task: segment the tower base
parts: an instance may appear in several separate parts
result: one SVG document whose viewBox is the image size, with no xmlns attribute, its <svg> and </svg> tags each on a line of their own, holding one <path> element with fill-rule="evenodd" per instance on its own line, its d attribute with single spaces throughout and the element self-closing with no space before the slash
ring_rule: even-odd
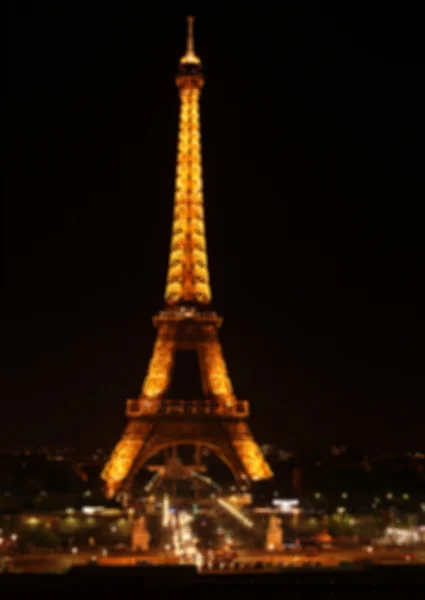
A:
<svg viewBox="0 0 425 600">
<path fill-rule="evenodd" d="M 247 403 L 240 401 L 229 407 L 214 404 L 209 401 L 166 401 L 162 401 L 162 409 L 153 417 L 149 418 L 141 416 L 130 420 L 121 439 L 115 448 L 102 474 L 106 484 L 106 495 L 112 498 L 118 490 L 129 493 L 132 489 L 137 472 L 154 456 L 168 448 L 186 445 L 203 446 L 212 451 L 231 471 L 238 485 L 248 485 L 251 481 L 270 478 L 272 473 L 260 449 L 254 440 L 248 425 L 243 417 L 247 414 Z M 133 405 L 132 410 L 137 413 L 138 407 Z M 129 401 L 135 403 L 139 401 Z"/>
</svg>

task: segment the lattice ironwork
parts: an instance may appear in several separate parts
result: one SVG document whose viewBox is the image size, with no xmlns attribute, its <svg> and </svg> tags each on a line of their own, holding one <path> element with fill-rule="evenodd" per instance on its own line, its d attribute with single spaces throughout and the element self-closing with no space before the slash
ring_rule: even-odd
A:
<svg viewBox="0 0 425 600">
<path fill-rule="evenodd" d="M 102 473 L 108 496 L 112 497 L 119 491 L 129 491 L 136 473 L 152 455 L 167 447 L 190 443 L 209 447 L 227 464 L 239 481 L 266 479 L 272 477 L 272 472 L 245 421 L 249 414 L 249 402 L 236 399 L 227 369 L 218 334 L 223 319 L 207 308 L 211 300 L 204 218 L 203 202 L 199 100 L 204 81 L 200 59 L 196 56 L 193 41 L 193 20 L 189 20 L 187 53 L 182 57 L 176 81 L 180 97 L 180 113 L 175 198 L 169 262 L 165 294 L 166 308 L 153 319 L 157 330 L 157 338 L 139 398 L 127 401 L 127 415 L 129 422 Z M 175 361 L 175 353 L 190 349 L 197 351 L 205 400 L 166 400 Z"/>
<path fill-rule="evenodd" d="M 165 299 L 168 304 L 174 305 L 182 301 L 195 302 L 202 305 L 208 304 L 211 300 L 204 218 L 200 120 L 199 100 L 204 82 L 200 59 L 195 55 L 193 40 L 193 21 L 189 27 L 187 51 L 180 61 L 180 70 L 176 80 L 180 98 L 180 111 L 177 160 L 174 206 L 174 212 Z"/>
</svg>

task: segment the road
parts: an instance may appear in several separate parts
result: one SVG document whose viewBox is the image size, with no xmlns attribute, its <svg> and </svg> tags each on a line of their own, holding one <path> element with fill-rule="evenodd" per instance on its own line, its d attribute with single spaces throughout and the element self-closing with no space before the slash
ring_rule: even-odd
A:
<svg viewBox="0 0 425 600">
<path fill-rule="evenodd" d="M 387 549 L 377 549 L 372 553 L 367 553 L 364 549 L 358 549 L 335 549 L 320 552 L 314 555 L 303 553 L 296 554 L 256 552 L 243 552 L 237 561 L 241 563 L 249 563 L 262 562 L 276 565 L 280 564 L 286 566 L 301 566 L 306 563 L 319 563 L 325 567 L 337 566 L 344 561 L 370 560 L 382 564 L 406 564 L 406 554 L 413 558 L 408 562 L 425 564 L 425 550 Z M 166 557 L 162 554 L 156 554 L 109 556 L 103 556 L 99 553 L 93 552 L 82 552 L 75 555 L 69 553 L 57 554 L 29 554 L 13 556 L 10 569 L 16 572 L 27 572 L 36 573 L 47 572 L 60 573 L 66 571 L 73 565 L 85 565 L 95 556 L 99 565 L 118 566 L 127 566 L 134 565 L 141 560 L 146 560 L 154 564 L 167 564 L 176 563 L 176 559 Z"/>
</svg>

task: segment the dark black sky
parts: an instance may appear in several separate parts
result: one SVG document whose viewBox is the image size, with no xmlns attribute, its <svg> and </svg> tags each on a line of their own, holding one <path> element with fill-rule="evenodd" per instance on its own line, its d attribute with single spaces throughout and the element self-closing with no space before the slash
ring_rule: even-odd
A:
<svg viewBox="0 0 425 600">
<path fill-rule="evenodd" d="M 66 442 L 78 447 L 113 446 L 124 425 L 124 399 L 138 394 L 155 338 L 150 317 L 162 307 L 172 210 L 178 107 L 174 76 L 184 46 L 186 13 L 196 12 L 196 46 L 207 78 L 201 103 L 207 228 L 215 308 L 226 318 L 221 340 L 237 394 L 252 401 L 252 426 L 260 441 L 275 441 L 285 448 L 306 449 L 339 442 L 370 448 L 396 449 L 423 446 L 425 411 L 424 347 L 423 120 L 423 65 L 419 62 L 423 36 L 420 14 L 404 6 L 371 9 L 356 2 L 337 9 L 297 3 L 274 7 L 263 2 L 238 9 L 211 3 L 171 10 L 160 3 L 91 3 L 76 1 L 69 3 L 8 3 L 6 52 L 4 249 L 2 329 L 4 346 L 0 445 Z"/>
</svg>

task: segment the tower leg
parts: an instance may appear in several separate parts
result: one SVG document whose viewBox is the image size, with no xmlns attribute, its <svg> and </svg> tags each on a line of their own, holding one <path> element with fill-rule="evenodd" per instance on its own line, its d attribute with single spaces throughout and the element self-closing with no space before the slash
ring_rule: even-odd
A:
<svg viewBox="0 0 425 600">
<path fill-rule="evenodd" d="M 106 485 L 106 493 L 107 497 L 112 498 L 121 487 L 123 482 L 126 478 L 133 467 L 139 453 L 146 441 L 152 428 L 152 424 L 148 422 L 134 421 L 130 421 L 128 424 L 122 437 L 115 447 L 113 453 L 103 469 L 101 476 Z"/>
<path fill-rule="evenodd" d="M 273 474 L 261 450 L 252 435 L 246 422 L 240 422 L 238 423 L 226 423 L 225 427 L 231 440 L 231 442 L 249 478 L 253 481 L 272 478 Z"/>
</svg>

